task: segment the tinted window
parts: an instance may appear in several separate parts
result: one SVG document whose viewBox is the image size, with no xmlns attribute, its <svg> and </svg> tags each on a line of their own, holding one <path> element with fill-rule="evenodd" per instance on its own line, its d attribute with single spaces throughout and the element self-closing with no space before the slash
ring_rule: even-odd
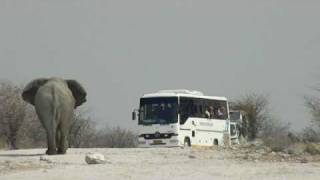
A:
<svg viewBox="0 0 320 180">
<path fill-rule="evenodd" d="M 176 123 L 177 121 L 177 103 L 178 99 L 176 97 L 170 98 L 164 98 L 160 97 L 162 98 L 141 98 L 140 103 L 139 124 L 146 124 L 144 125 L 151 124 L 163 124 Z"/>
<path fill-rule="evenodd" d="M 239 120 L 240 118 L 240 112 L 230 112 L 230 120 Z"/>
<path fill-rule="evenodd" d="M 227 101 L 210 100 L 198 98 L 195 98 L 181 97 L 180 100 L 179 110 L 180 114 L 180 124 L 184 124 L 186 120 L 190 117 L 194 117 L 205 118 L 206 116 L 206 111 L 210 114 L 209 118 L 214 119 L 226 119 L 228 118 L 227 109 Z"/>
</svg>

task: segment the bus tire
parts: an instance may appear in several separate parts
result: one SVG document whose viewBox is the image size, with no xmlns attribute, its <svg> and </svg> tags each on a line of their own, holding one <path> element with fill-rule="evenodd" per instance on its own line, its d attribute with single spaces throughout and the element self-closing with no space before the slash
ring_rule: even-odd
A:
<svg viewBox="0 0 320 180">
<path fill-rule="evenodd" d="M 184 147 L 191 147 L 191 142 L 189 137 L 185 137 L 184 142 Z"/>
<path fill-rule="evenodd" d="M 214 143 L 213 144 L 214 146 L 218 146 L 219 144 L 219 143 L 218 139 L 214 139 Z"/>
</svg>

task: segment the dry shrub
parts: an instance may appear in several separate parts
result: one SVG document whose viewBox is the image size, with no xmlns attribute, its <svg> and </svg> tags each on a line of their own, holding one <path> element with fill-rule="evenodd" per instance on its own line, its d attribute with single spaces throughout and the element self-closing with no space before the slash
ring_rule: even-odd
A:
<svg viewBox="0 0 320 180">
<path fill-rule="evenodd" d="M 312 155 L 320 155 L 320 144 L 319 144 L 310 143 L 306 145 L 305 152 L 306 152 Z"/>
<path fill-rule="evenodd" d="M 132 131 L 118 127 L 111 128 L 109 127 L 105 127 L 104 129 L 100 130 L 97 137 L 96 138 L 96 146 L 99 147 L 119 148 L 132 148 L 137 146 L 137 135 L 135 135 Z"/>
<path fill-rule="evenodd" d="M 94 139 L 97 135 L 97 132 L 96 125 L 90 116 L 88 116 L 88 111 L 82 108 L 77 111 L 75 115 L 75 119 L 70 128 L 69 135 L 69 146 L 75 148 L 86 148 L 91 147 L 94 143 Z"/>
<path fill-rule="evenodd" d="M 313 126 L 318 126 L 316 127 L 320 128 L 320 98 L 315 96 L 306 96 L 305 99 L 306 106 L 309 110 L 310 113 L 312 117 L 312 121 L 311 122 L 315 125 Z M 317 90 L 320 92 L 320 89 Z"/>
<path fill-rule="evenodd" d="M 285 134 L 277 133 L 268 138 L 263 138 L 263 141 L 266 146 L 270 147 L 272 151 L 277 152 L 283 151 L 289 147 L 292 143 L 291 139 L 289 138 L 288 138 L 287 134 Z"/>
<path fill-rule="evenodd" d="M 43 127 L 38 119 L 33 107 L 29 105 L 28 110 L 28 117 L 24 123 L 23 124 L 19 132 L 18 137 L 18 146 L 21 148 L 45 148 L 47 145 L 46 141 L 47 141 L 46 137 L 46 133 Z"/>
<path fill-rule="evenodd" d="M 17 149 L 18 135 L 21 128 L 23 124 L 27 118 L 27 110 L 26 112 L 27 103 L 22 100 L 21 96 L 22 88 L 10 82 L 1 82 L 0 85 L 0 134 L 5 141 L 6 141 L 7 145 L 10 149 Z"/>
<path fill-rule="evenodd" d="M 0 136 L 0 149 L 6 149 L 6 141 L 2 138 Z"/>
<path fill-rule="evenodd" d="M 83 108 L 76 112 L 75 120 L 70 129 L 69 136 L 69 143 L 70 147 L 79 148 L 91 148 L 96 147 L 105 148 L 103 147 L 110 148 L 125 148 L 136 147 L 137 137 L 134 133 L 129 130 L 118 127 L 111 128 L 107 126 L 101 129 L 97 129 L 97 125 L 88 114 L 88 111 Z"/>
<path fill-rule="evenodd" d="M 296 141 L 293 137 L 292 133 L 289 132 L 289 125 L 284 125 L 278 121 L 269 119 L 271 120 L 265 122 L 263 125 L 263 129 L 260 135 L 261 138 L 266 146 L 270 147 L 272 151 L 278 152 L 283 151 Z"/>
<path fill-rule="evenodd" d="M 261 130 L 263 123 L 269 119 L 270 115 L 268 111 L 268 107 L 269 103 L 267 95 L 263 95 L 252 93 L 251 94 L 247 94 L 238 99 L 237 99 L 232 103 L 230 104 L 232 109 L 244 111 L 246 115 L 246 119 L 244 121 L 242 125 L 242 134 L 249 140 L 254 140 L 258 137 L 257 136 Z"/>
<path fill-rule="evenodd" d="M 305 142 L 307 143 L 310 142 L 320 142 L 320 133 L 319 128 L 313 127 L 308 127 L 304 129 L 301 135 L 301 139 Z"/>
</svg>

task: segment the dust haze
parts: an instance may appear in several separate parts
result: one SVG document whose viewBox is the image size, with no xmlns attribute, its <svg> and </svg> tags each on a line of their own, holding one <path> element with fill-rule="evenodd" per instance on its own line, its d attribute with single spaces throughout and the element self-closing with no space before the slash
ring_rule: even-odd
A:
<svg viewBox="0 0 320 180">
<path fill-rule="evenodd" d="M 300 129 L 307 125 L 310 118 L 304 105 L 303 96 L 312 93 L 311 87 L 319 83 L 320 53 L 320 25 L 318 21 L 320 14 L 318 1 L 258 1 L 254 0 L 234 1 L 194 1 L 190 0 L 140 1 L 121 1 L 117 0 L 101 1 L 66 1 L 60 0 L 54 1 L 32 0 L 25 1 L 3 0 L 0 4 L 0 78 L 19 83 L 26 83 L 35 78 L 57 76 L 79 80 L 88 91 L 87 106 L 99 122 L 106 122 L 111 125 L 134 129 L 136 122 L 130 121 L 132 109 L 138 106 L 138 99 L 145 93 L 166 89 L 182 88 L 199 90 L 209 95 L 225 96 L 232 100 L 246 93 L 255 92 L 269 95 L 273 112 L 280 120 L 291 123 L 293 129 Z"/>
</svg>

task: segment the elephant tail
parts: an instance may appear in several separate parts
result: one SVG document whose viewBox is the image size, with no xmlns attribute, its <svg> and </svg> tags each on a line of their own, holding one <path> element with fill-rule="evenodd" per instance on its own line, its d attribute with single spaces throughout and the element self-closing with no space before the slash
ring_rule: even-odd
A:
<svg viewBox="0 0 320 180">
<path fill-rule="evenodd" d="M 59 117 L 58 118 L 57 108 L 59 107 L 58 104 L 58 100 L 57 93 L 55 88 L 52 88 L 52 102 L 51 106 L 52 104 L 52 109 L 53 121 L 56 123 L 58 123 Z M 55 125 L 58 126 L 58 124 Z M 53 125 L 52 127 L 54 127 Z"/>
</svg>

